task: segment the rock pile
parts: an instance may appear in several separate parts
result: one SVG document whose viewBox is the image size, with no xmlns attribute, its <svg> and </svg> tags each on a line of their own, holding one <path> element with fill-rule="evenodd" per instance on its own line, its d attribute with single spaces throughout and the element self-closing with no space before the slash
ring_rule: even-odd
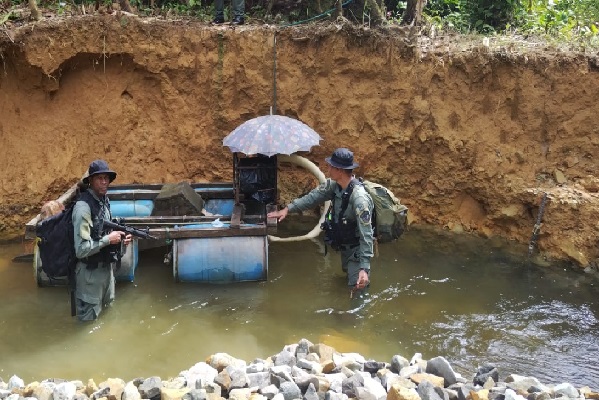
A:
<svg viewBox="0 0 599 400">
<path fill-rule="evenodd" d="M 599 393 L 588 387 L 578 389 L 568 383 L 545 385 L 535 378 L 511 374 L 500 383 L 498 369 L 490 365 L 481 366 L 469 380 L 455 372 L 448 361 L 443 356 L 425 360 L 417 353 L 410 361 L 399 355 L 393 356 L 390 363 L 367 360 L 359 353 L 341 353 L 326 344 L 314 344 L 304 338 L 296 344 L 286 345 L 281 352 L 266 359 L 256 359 L 250 363 L 223 353 L 218 353 L 180 373 L 177 377 L 163 381 L 160 377 L 138 378 L 128 382 L 117 378 L 111 378 L 97 385 L 91 378 L 88 382 L 52 379 L 26 384 L 18 376 L 12 376 L 7 383 L 0 379 L 0 400 L 220 400 L 224 399 L 241 400 L 346 400 L 350 399 L 369 400 L 509 400 L 590 399 L 599 400 Z"/>
</svg>

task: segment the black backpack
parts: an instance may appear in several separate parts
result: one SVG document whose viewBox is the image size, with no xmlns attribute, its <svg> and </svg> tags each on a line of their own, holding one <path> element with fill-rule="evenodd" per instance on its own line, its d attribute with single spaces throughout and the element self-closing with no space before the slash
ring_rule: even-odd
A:
<svg viewBox="0 0 599 400">
<path fill-rule="evenodd" d="M 39 253 L 41 260 L 41 268 L 51 279 L 73 275 L 77 261 L 74 246 L 74 231 L 72 219 L 72 214 L 76 201 L 73 201 L 67 208 L 60 213 L 43 220 L 36 226 L 36 234 L 39 239 L 38 243 Z"/>
</svg>

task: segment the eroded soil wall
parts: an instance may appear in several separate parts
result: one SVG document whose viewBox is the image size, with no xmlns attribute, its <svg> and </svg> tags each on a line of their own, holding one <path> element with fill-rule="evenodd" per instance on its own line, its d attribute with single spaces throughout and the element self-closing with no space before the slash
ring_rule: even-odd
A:
<svg viewBox="0 0 599 400">
<path fill-rule="evenodd" d="M 575 260 L 581 266 L 593 265 L 598 259 L 599 181 L 596 177 L 599 149 L 599 70 L 596 59 L 581 55 L 507 47 L 462 46 L 449 43 L 426 47 L 396 31 L 372 31 L 331 26 L 276 29 L 276 68 L 273 68 L 275 28 L 265 26 L 213 27 L 197 23 L 153 21 L 111 15 L 42 23 L 10 31 L 0 40 L 0 156 L 3 172 L 0 178 L 0 239 L 22 236 L 25 223 L 38 213 L 43 202 L 55 198 L 80 177 L 92 159 L 104 157 L 119 174 L 117 182 L 231 181 L 231 155 L 221 140 L 244 120 L 268 113 L 273 101 L 273 69 L 276 73 L 276 113 L 298 118 L 317 130 L 325 140 L 306 157 L 321 165 L 335 147 L 344 146 L 353 149 L 361 166 L 357 173 L 387 185 L 410 207 L 412 221 L 490 236 L 496 235 L 526 243 L 530 238 L 543 191 L 549 195 L 538 245 L 546 256 Z M 307 188 L 294 180 L 280 182 L 282 204 Z"/>
</svg>

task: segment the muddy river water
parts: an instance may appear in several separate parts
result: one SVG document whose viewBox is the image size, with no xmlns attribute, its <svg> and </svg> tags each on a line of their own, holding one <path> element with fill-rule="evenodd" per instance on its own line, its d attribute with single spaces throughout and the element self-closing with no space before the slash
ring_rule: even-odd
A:
<svg viewBox="0 0 599 400">
<path fill-rule="evenodd" d="M 13 262 L 13 258 L 26 250 L 22 243 L 0 245 L 0 377 L 6 382 L 14 373 L 28 382 L 52 377 L 101 381 L 109 377 L 128 379 L 151 376 L 172 377 L 214 353 L 223 352 L 248 361 L 278 353 L 286 345 L 303 339 L 330 344 L 342 352 L 359 352 L 367 358 L 389 362 L 396 353 L 408 358 L 418 351 L 426 358 L 442 355 L 468 379 L 483 362 L 498 365 L 501 380 L 511 373 L 534 376 L 546 383 L 570 382 L 579 387 L 599 388 L 599 285 L 598 277 L 559 266 L 537 267 L 527 261 L 525 246 L 420 228 L 409 231 L 396 245 L 380 245 L 378 257 L 374 259 L 370 296 L 362 303 L 349 299 L 337 254 L 330 252 L 325 256 L 321 242 L 270 243 L 269 275 L 265 282 L 224 285 L 185 284 L 173 282 L 171 269 L 163 264 L 163 248 L 142 252 L 135 282 L 117 284 L 117 302 L 95 322 L 83 324 L 70 317 L 69 299 L 65 288 L 37 288 L 30 264 Z"/>
</svg>

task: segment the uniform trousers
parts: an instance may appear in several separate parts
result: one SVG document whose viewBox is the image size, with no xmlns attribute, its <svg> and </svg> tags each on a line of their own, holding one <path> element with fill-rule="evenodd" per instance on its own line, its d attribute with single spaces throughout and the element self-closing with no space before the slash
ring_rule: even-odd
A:
<svg viewBox="0 0 599 400">
<path fill-rule="evenodd" d="M 99 263 L 96 268 L 88 268 L 87 264 L 79 261 L 76 267 L 76 292 L 75 290 L 77 316 L 80 321 L 89 321 L 97 319 L 104 307 L 110 305 L 115 297 L 115 283 L 113 269 L 111 263 Z"/>
</svg>

